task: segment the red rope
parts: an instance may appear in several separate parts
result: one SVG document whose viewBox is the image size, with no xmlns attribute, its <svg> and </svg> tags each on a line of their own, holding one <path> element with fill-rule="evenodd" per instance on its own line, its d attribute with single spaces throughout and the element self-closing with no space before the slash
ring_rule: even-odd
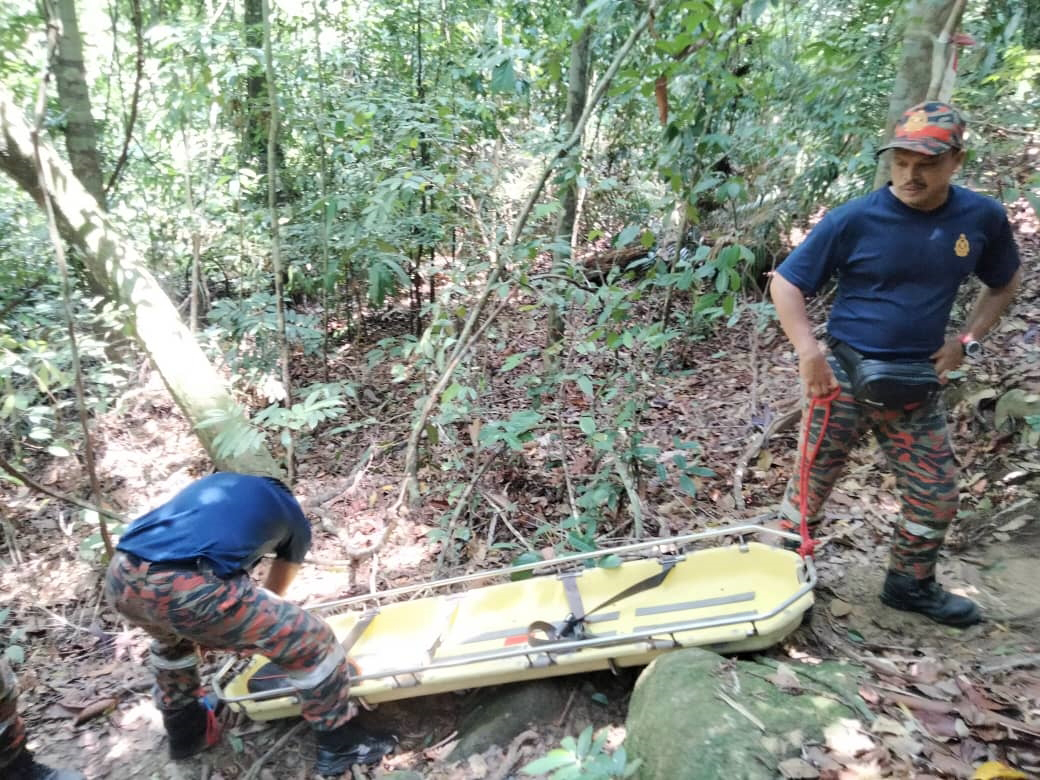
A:
<svg viewBox="0 0 1040 780">
<path fill-rule="evenodd" d="M 811 557 L 817 543 L 810 536 L 808 524 L 808 491 L 811 468 L 820 450 L 831 412 L 832 402 L 840 396 L 840 386 L 825 397 L 811 397 L 806 414 L 800 454 L 799 499 L 801 544 L 797 552 L 803 557 Z M 816 408 L 822 408 L 825 413 L 811 454 L 809 450 L 809 438 L 813 416 Z"/>
</svg>

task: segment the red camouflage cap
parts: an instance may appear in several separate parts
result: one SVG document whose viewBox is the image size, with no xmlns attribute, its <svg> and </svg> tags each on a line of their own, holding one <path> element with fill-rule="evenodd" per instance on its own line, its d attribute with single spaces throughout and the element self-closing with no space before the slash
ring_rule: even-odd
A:
<svg viewBox="0 0 1040 780">
<path fill-rule="evenodd" d="M 932 156 L 941 154 L 951 149 L 962 150 L 965 121 L 958 111 L 951 105 L 937 101 L 925 101 L 911 107 L 905 111 L 895 126 L 891 140 L 877 150 L 877 154 L 893 148 L 904 149 Z"/>
</svg>

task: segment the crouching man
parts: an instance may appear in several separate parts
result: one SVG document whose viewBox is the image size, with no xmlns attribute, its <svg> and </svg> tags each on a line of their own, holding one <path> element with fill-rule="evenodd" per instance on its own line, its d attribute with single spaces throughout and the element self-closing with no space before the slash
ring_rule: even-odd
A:
<svg viewBox="0 0 1040 780">
<path fill-rule="evenodd" d="M 220 740 L 215 715 L 205 702 L 198 671 L 196 646 L 249 654 L 260 653 L 285 669 L 302 702 L 302 715 L 315 732 L 318 750 L 316 772 L 339 777 L 351 764 L 374 764 L 395 747 L 392 737 L 370 734 L 349 721 L 356 710 L 349 699 L 348 659 L 328 624 L 300 607 L 281 598 L 296 575 L 311 542 L 310 524 L 289 489 L 277 479 L 222 472 L 199 479 L 161 506 L 135 520 L 121 538 L 108 569 L 105 586 L 107 598 L 121 615 L 153 636 L 150 659 L 156 678 L 155 702 L 162 714 L 172 759 L 183 759 L 209 747 Z M 264 555 L 275 555 L 263 589 L 254 584 L 248 572 Z"/>
</svg>

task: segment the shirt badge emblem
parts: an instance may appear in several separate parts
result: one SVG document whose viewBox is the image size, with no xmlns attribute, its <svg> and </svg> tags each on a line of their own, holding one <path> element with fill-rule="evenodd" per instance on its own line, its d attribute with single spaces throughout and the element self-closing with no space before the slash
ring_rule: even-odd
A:
<svg viewBox="0 0 1040 780">
<path fill-rule="evenodd" d="M 970 245 L 968 240 L 964 233 L 961 233 L 955 244 L 955 252 L 957 256 L 962 258 L 967 256 L 970 251 Z"/>
</svg>

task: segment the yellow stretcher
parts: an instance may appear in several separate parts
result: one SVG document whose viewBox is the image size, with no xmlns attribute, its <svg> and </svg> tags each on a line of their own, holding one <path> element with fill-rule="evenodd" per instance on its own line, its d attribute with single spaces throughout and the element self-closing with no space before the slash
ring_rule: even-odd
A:
<svg viewBox="0 0 1040 780">
<path fill-rule="evenodd" d="M 754 525 L 742 525 L 447 579 L 318 605 L 311 609 L 330 623 L 354 664 L 350 693 L 366 704 L 544 677 L 647 664 L 661 652 L 698 645 L 721 652 L 748 652 L 774 645 L 795 629 L 812 603 L 816 574 L 811 557 L 745 538 L 757 534 L 797 540 L 797 535 Z M 299 702 L 280 667 L 257 655 L 242 666 L 233 657 L 214 675 L 214 690 L 226 703 L 260 721 L 299 715 Z M 705 541 L 732 537 L 731 543 L 707 548 Z"/>
</svg>

